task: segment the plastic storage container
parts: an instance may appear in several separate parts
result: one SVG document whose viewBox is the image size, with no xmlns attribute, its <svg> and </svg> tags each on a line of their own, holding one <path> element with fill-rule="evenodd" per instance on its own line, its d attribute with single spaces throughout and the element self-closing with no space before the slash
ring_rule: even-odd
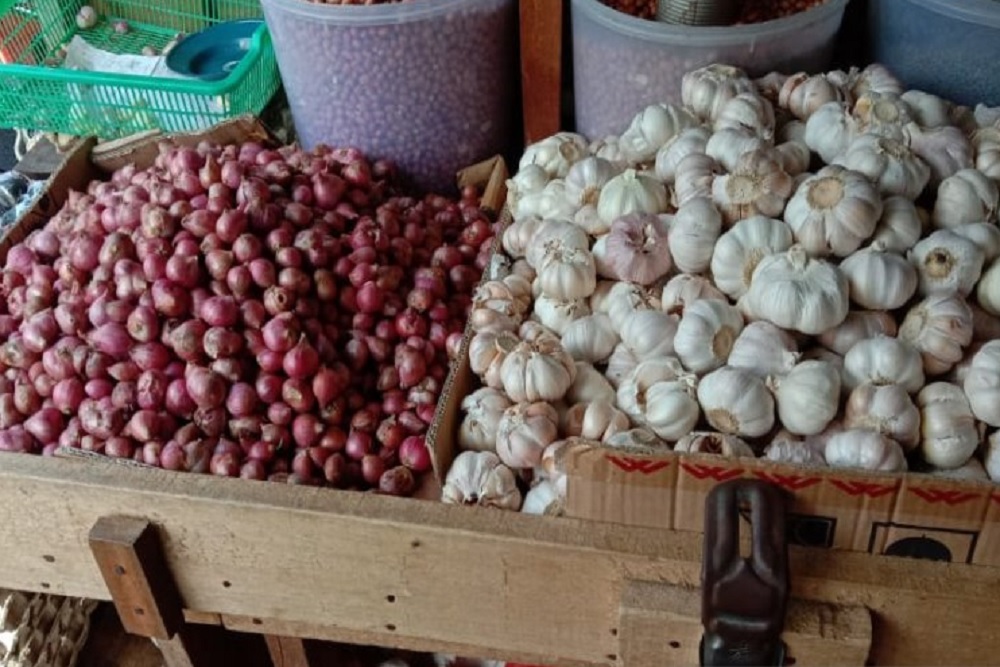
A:
<svg viewBox="0 0 1000 667">
<path fill-rule="evenodd" d="M 418 188 L 442 192 L 453 190 L 457 170 L 505 150 L 508 139 L 516 61 L 516 0 L 424 0 L 417 2 L 363 6 L 320 5 L 300 0 L 262 0 L 266 20 L 272 33 L 279 65 L 298 137 L 306 149 L 320 143 L 338 146 L 356 146 L 372 157 L 392 159 Z"/>
<path fill-rule="evenodd" d="M 1000 76 L 996 67 L 1000 61 L 1000 3 L 995 0 L 871 0 L 868 8 L 872 59 L 886 65 L 910 87 L 939 95 L 966 106 L 981 103 L 1000 106 Z"/>
<path fill-rule="evenodd" d="M 828 66 L 833 53 L 834 43 L 848 0 L 828 0 L 822 5 L 793 16 L 757 24 L 723 27 L 693 27 L 672 25 L 636 18 L 609 8 L 597 0 L 572 0 L 574 91 L 577 131 L 592 139 L 621 132 L 639 109 L 656 102 L 679 102 L 682 76 L 688 71 L 716 62 L 740 66 L 756 77 L 774 70 L 819 72 Z"/>
<path fill-rule="evenodd" d="M 79 29 L 75 17 L 85 0 L 0 0 L 0 127 L 31 129 L 113 139 L 156 128 L 168 132 L 193 132 L 235 116 L 260 113 L 281 84 L 270 37 L 264 25 L 256 31 L 240 64 L 223 79 L 208 82 L 171 75 L 157 64 L 154 76 L 77 70 L 48 65 L 61 63 L 60 50 L 77 36 L 93 47 L 121 55 L 139 55 L 144 45 L 162 49 L 180 33 L 190 34 L 225 21 L 262 16 L 258 0 L 215 0 L 205 3 L 188 0 L 91 2 L 101 17 L 91 29 Z M 113 30 L 113 20 L 126 20 L 130 28 L 125 35 Z"/>
</svg>

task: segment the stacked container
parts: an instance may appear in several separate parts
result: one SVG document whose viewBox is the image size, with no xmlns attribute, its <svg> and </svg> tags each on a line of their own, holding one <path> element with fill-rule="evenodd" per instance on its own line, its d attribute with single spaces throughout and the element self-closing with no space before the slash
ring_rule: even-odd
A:
<svg viewBox="0 0 1000 667">
<path fill-rule="evenodd" d="M 682 76 L 686 72 L 711 63 L 723 63 L 739 66 L 756 76 L 775 70 L 816 72 L 827 68 L 831 59 L 835 40 L 848 0 L 827 0 L 824 4 L 793 16 L 757 24 L 720 27 L 698 27 L 674 25 L 636 18 L 607 7 L 598 0 L 572 0 L 574 90 L 577 131 L 593 139 L 621 131 L 640 108 L 656 102 L 679 102 Z"/>
<path fill-rule="evenodd" d="M 338 146 L 356 146 L 375 158 L 391 158 L 418 188 L 445 192 L 454 188 L 456 170 L 504 151 L 510 135 L 516 64 L 516 0 L 444 0 L 364 6 L 315 4 L 302 0 L 262 0 L 266 20 L 273 36 L 277 58 L 300 142 L 308 149 L 320 143 Z"/>
</svg>

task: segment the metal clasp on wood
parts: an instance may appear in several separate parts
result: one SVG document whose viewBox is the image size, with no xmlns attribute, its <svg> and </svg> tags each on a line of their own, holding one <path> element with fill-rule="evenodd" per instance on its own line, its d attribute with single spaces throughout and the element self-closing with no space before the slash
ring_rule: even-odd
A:
<svg viewBox="0 0 1000 667">
<path fill-rule="evenodd" d="M 759 480 L 737 479 L 717 485 L 708 495 L 706 502 L 702 581 L 702 618 L 704 633 L 700 648 L 700 664 L 705 667 L 754 666 L 780 666 L 784 664 L 785 646 L 781 638 L 784 626 L 789 589 L 788 553 L 785 527 L 786 499 L 779 487 Z M 741 514 L 747 510 L 751 532 L 748 557 L 742 554 L 740 534 Z"/>
</svg>

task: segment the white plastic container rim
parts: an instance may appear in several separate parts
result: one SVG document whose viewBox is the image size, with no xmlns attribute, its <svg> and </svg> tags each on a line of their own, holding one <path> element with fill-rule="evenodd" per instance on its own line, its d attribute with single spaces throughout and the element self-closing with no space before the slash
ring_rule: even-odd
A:
<svg viewBox="0 0 1000 667">
<path fill-rule="evenodd" d="M 961 21 L 994 28 L 1000 28 L 1000 3 L 996 0 L 962 0 L 958 3 L 953 0 L 908 0 L 913 4 L 929 10 Z"/>
<path fill-rule="evenodd" d="M 315 3 L 304 0 L 262 0 L 262 5 L 271 5 L 286 13 L 297 15 L 302 18 L 322 22 L 361 27 L 378 26 L 394 23 L 408 23 L 422 21 L 444 15 L 463 7 L 475 8 L 484 4 L 482 0 L 441 0 L 370 5 L 331 5 Z"/>
<path fill-rule="evenodd" d="M 791 32 L 825 20 L 844 11 L 849 0 L 827 0 L 821 5 L 794 15 L 759 23 L 729 26 L 679 26 L 638 18 L 611 8 L 596 0 L 572 0 L 574 11 L 581 10 L 606 27 L 620 33 L 643 40 L 699 47 L 739 45 L 774 36 L 778 32 Z M 992 5 L 995 0 L 977 0 Z M 943 0 L 923 0 L 929 3 Z M 284 3 L 289 0 L 276 0 Z"/>
</svg>

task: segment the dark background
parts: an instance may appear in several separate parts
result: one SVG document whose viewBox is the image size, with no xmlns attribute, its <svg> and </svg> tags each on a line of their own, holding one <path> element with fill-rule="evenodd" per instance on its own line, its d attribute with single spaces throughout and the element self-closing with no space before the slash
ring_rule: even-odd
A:
<svg viewBox="0 0 1000 667">
<path fill-rule="evenodd" d="M 0 173 L 6 172 L 13 168 L 15 161 L 13 149 L 15 134 L 13 131 L 0 129 Z"/>
</svg>

